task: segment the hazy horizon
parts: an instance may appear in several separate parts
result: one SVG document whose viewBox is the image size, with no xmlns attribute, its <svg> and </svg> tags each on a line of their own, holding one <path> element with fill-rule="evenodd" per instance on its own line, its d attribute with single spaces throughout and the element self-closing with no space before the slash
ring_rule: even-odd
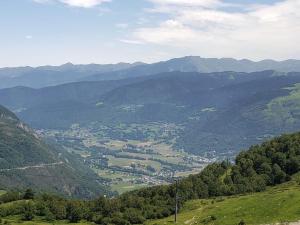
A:
<svg viewBox="0 0 300 225">
<path fill-rule="evenodd" d="M 259 60 L 253 60 L 245 58 L 238 58 L 222 57 L 218 58 L 214 57 L 203 57 L 194 55 L 192 56 L 184 56 L 180 57 L 168 58 L 157 61 L 150 62 L 140 61 L 127 62 L 125 61 L 120 61 L 108 63 L 99 63 L 95 62 L 85 63 L 75 63 L 68 61 L 65 62 L 61 64 L 51 64 L 31 65 L 22 65 L 8 66 L 0 67 L 0 69 L 10 68 L 29 67 L 34 68 L 51 66 L 49 67 L 56 67 L 63 66 L 68 64 L 77 65 L 107 65 L 126 64 L 133 64 L 137 63 L 150 64 L 162 62 L 165 62 L 173 59 L 177 59 L 189 57 L 199 57 L 203 59 L 215 59 L 219 60 L 224 59 L 231 59 L 239 61 L 248 60 L 255 62 L 267 61 L 269 60 L 277 62 L 282 62 L 291 60 L 300 61 L 300 59 L 289 58 L 280 60 L 272 59 L 268 58 Z"/>
</svg>

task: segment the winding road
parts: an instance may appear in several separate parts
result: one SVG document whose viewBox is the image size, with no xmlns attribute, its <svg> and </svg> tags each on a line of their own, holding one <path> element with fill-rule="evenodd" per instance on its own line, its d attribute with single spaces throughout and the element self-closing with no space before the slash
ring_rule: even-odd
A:
<svg viewBox="0 0 300 225">
<path fill-rule="evenodd" d="M 7 169 L 0 169 L 0 172 L 3 172 L 15 170 L 23 170 L 35 168 L 43 168 L 52 166 L 61 165 L 65 163 L 61 161 L 60 162 L 45 164 L 41 164 L 33 166 L 29 166 L 19 167 Z"/>
</svg>

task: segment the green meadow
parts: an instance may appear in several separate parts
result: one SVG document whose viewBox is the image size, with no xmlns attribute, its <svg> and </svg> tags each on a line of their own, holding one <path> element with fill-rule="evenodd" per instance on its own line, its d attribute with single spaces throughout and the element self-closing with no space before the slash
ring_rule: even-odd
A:
<svg viewBox="0 0 300 225">
<path fill-rule="evenodd" d="M 211 225 L 238 225 L 242 220 L 248 225 L 270 224 L 288 222 L 294 222 L 300 220 L 300 185 L 295 180 L 278 186 L 269 188 L 267 191 L 248 195 L 214 198 L 215 199 L 196 200 L 190 201 L 185 204 L 178 216 L 178 225 L 208 224 Z M 148 225 L 163 225 L 174 224 L 174 216 L 160 220 L 150 221 L 149 220 Z"/>
</svg>

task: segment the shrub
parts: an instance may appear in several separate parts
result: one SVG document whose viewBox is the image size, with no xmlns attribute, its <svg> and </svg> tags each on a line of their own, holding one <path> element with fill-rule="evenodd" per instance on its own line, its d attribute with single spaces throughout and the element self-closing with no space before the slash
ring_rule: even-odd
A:
<svg viewBox="0 0 300 225">
<path fill-rule="evenodd" d="M 245 225 L 247 224 L 243 221 L 245 220 L 241 220 L 238 225 Z"/>
<path fill-rule="evenodd" d="M 27 200 L 34 199 L 34 193 L 32 189 L 27 189 L 24 194 L 23 199 Z"/>
<path fill-rule="evenodd" d="M 130 209 L 126 209 L 124 213 L 124 217 L 132 224 L 143 224 L 145 222 L 145 218 L 142 216 L 140 211 L 136 209 L 132 208 L 128 208 Z"/>
<path fill-rule="evenodd" d="M 79 222 L 82 218 L 82 214 L 81 212 L 82 208 L 79 202 L 70 202 L 67 206 L 67 217 L 70 222 L 75 223 Z"/>
<path fill-rule="evenodd" d="M 24 207 L 24 211 L 22 216 L 22 220 L 26 221 L 30 221 L 34 219 L 35 213 L 35 209 L 34 205 L 30 202 L 28 202 Z"/>
</svg>

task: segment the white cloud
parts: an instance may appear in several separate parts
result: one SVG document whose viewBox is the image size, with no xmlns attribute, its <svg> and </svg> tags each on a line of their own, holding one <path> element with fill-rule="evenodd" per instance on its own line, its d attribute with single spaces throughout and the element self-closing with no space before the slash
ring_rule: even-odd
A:
<svg viewBox="0 0 300 225">
<path fill-rule="evenodd" d="M 25 38 L 28 39 L 32 39 L 34 37 L 31 35 L 26 35 Z"/>
<path fill-rule="evenodd" d="M 169 5 L 186 6 L 192 6 L 209 7 L 213 7 L 221 5 L 223 3 L 219 0 L 149 0 L 149 1 L 159 5 Z"/>
<path fill-rule="evenodd" d="M 187 52 L 194 54 L 212 57 L 245 57 L 254 59 L 269 58 L 275 58 L 279 59 L 296 57 L 300 58 L 300 45 L 298 45 L 300 38 L 300 0 L 285 0 L 275 4 L 263 5 L 246 5 L 239 10 L 227 10 L 228 5 L 221 1 L 213 0 L 148 0 L 154 3 L 153 11 L 167 14 L 169 19 L 161 22 L 156 26 L 138 28 L 130 36 L 129 40 L 159 45 Z"/>
<path fill-rule="evenodd" d="M 138 40 L 151 43 L 160 44 L 169 44 L 173 45 L 173 44 L 177 45 L 184 41 L 189 39 L 193 39 L 197 37 L 197 33 L 193 30 L 188 27 L 185 26 L 181 23 L 175 20 L 168 20 L 162 23 L 161 23 L 159 27 L 149 28 L 142 28 L 135 31 L 133 35 Z"/>
<path fill-rule="evenodd" d="M 143 42 L 136 40 L 121 39 L 119 41 L 123 43 L 130 44 L 140 45 L 145 44 Z"/>
<path fill-rule="evenodd" d="M 34 2 L 41 3 L 46 3 L 55 1 L 63 3 L 68 5 L 72 7 L 92 8 L 106 2 L 110 2 L 112 0 L 33 0 Z"/>
<path fill-rule="evenodd" d="M 62 2 L 70 6 L 79 7 L 89 8 L 94 7 L 101 4 L 105 2 L 110 2 L 110 0 L 59 0 Z"/>
</svg>

